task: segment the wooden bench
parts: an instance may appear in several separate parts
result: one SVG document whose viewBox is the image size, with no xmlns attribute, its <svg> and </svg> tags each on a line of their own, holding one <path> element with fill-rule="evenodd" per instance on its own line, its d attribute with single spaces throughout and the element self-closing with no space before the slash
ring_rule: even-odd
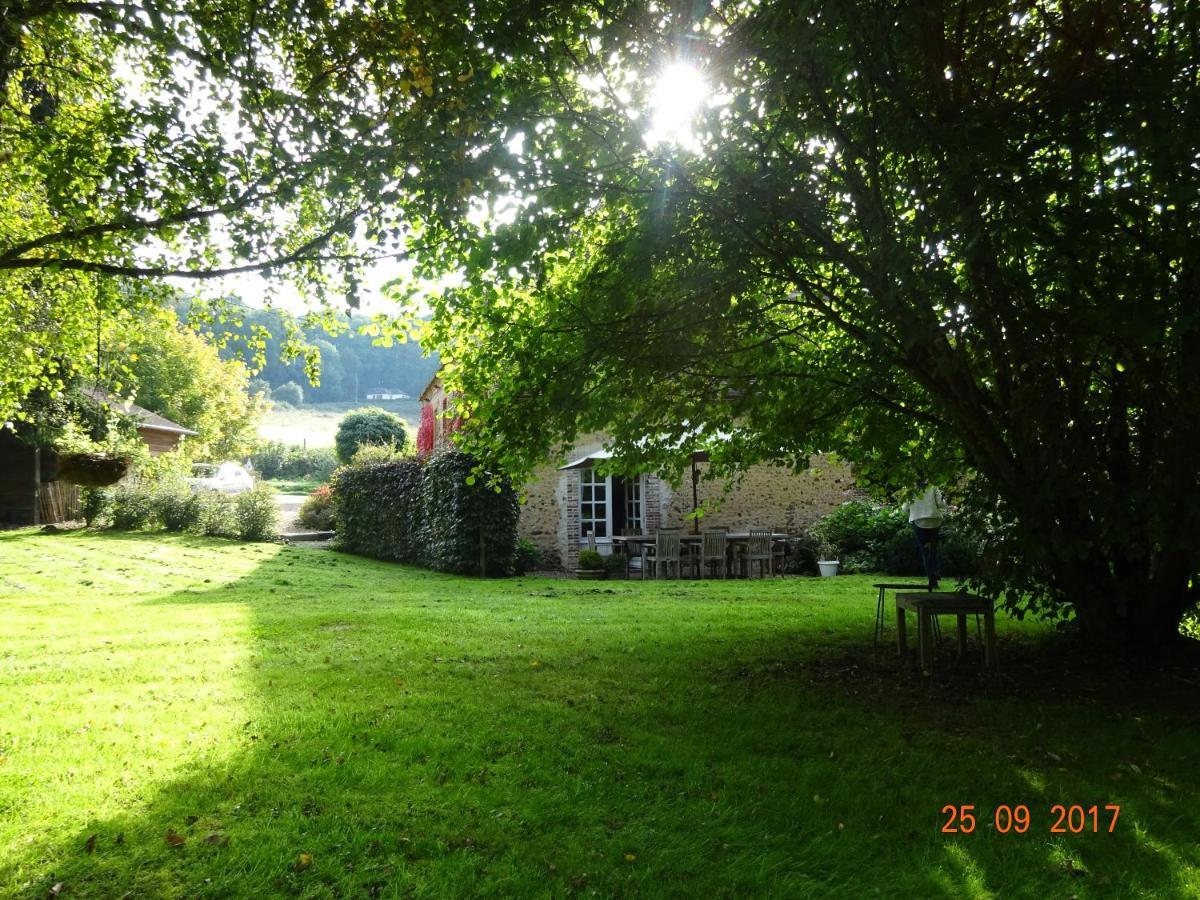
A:
<svg viewBox="0 0 1200 900">
<path fill-rule="evenodd" d="M 934 662 L 932 632 L 936 617 L 942 615 L 955 615 L 957 619 L 958 647 L 960 656 L 965 652 L 967 632 L 966 619 L 968 615 L 982 615 L 984 619 L 984 659 L 986 668 L 992 668 L 996 663 L 994 608 L 993 602 L 985 598 L 963 593 L 924 592 L 926 593 L 896 593 L 897 635 L 898 654 L 902 660 L 907 656 L 906 627 L 906 611 L 911 611 L 917 616 L 919 655 L 923 673 L 932 674 Z"/>
<path fill-rule="evenodd" d="M 909 591 L 929 590 L 928 583 L 876 583 L 872 586 L 878 589 L 874 637 L 874 643 L 877 650 L 883 636 L 885 616 L 885 594 L 886 590 Z"/>
</svg>

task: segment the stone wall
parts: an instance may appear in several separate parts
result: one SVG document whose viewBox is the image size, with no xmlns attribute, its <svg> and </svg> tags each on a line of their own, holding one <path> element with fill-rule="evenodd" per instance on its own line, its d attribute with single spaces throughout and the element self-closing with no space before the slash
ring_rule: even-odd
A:
<svg viewBox="0 0 1200 900">
<path fill-rule="evenodd" d="M 845 501 L 862 495 L 855 487 L 850 467 L 834 457 L 814 457 L 810 469 L 796 474 L 786 467 L 762 464 L 751 467 L 727 495 L 721 482 L 701 480 L 698 487 L 699 500 L 712 505 L 702 520 L 702 526 L 726 526 L 735 530 L 759 526 L 797 533 Z M 580 548 L 579 493 L 579 470 L 560 471 L 555 464 L 537 468 L 534 479 L 525 485 L 518 534 L 540 547 L 546 568 L 575 569 Z M 654 474 L 643 476 L 643 510 L 648 534 L 669 523 L 691 528 L 686 517 L 692 510 L 691 482 L 687 477 L 677 490 Z M 573 461 L 601 449 L 601 437 L 594 435 L 581 441 L 565 458 Z M 706 465 L 699 466 L 702 476 Z"/>
<path fill-rule="evenodd" d="M 712 506 L 701 519 L 701 527 L 727 527 L 734 531 L 754 527 L 765 527 L 797 534 L 845 501 L 861 496 L 848 465 L 834 457 L 818 456 L 812 459 L 809 469 L 796 474 L 788 467 L 765 464 L 750 467 L 727 495 L 721 481 L 704 481 L 707 464 L 697 466 L 701 476 L 697 492 L 701 504 Z M 686 477 L 676 492 L 667 487 L 663 500 L 664 520 L 682 523 L 692 510 L 692 489 L 690 477 Z"/>
</svg>

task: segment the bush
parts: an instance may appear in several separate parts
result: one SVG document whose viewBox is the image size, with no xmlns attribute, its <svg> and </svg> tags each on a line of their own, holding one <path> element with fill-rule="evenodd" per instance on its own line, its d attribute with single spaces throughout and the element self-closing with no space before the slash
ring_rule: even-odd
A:
<svg viewBox="0 0 1200 900">
<path fill-rule="evenodd" d="M 252 490 L 236 495 L 235 509 L 236 537 L 244 541 L 271 541 L 278 535 L 278 509 L 273 490 L 259 482 Z"/>
<path fill-rule="evenodd" d="M 300 385 L 293 381 L 289 381 L 273 389 L 272 393 L 272 397 L 276 402 L 293 406 L 300 406 L 303 402 L 304 394 L 303 389 Z"/>
<path fill-rule="evenodd" d="M 351 461 L 352 465 L 371 465 L 392 462 L 402 457 L 399 451 L 393 444 L 382 444 L 369 443 L 359 446 L 355 451 Z"/>
<path fill-rule="evenodd" d="M 152 494 L 157 518 L 165 530 L 171 532 L 179 532 L 198 529 L 201 517 L 201 505 L 196 494 L 183 479 L 169 479 L 159 483 Z"/>
<path fill-rule="evenodd" d="M 153 483 L 141 478 L 134 477 L 124 480 L 113 489 L 110 515 L 112 527 L 121 530 L 138 530 L 158 525 Z"/>
<path fill-rule="evenodd" d="M 908 577 L 924 576 L 924 570 L 919 551 L 903 508 L 883 506 L 866 501 L 850 501 L 840 506 L 810 528 L 811 536 L 822 542 L 827 542 L 837 548 L 842 571 L 847 573 L 876 572 Z M 979 550 L 975 541 L 957 524 L 952 516 L 948 516 L 941 530 L 939 550 L 942 575 L 953 577 L 976 574 L 979 564 Z"/>
<path fill-rule="evenodd" d="M 330 485 L 323 485 L 311 494 L 304 502 L 300 508 L 298 516 L 299 521 L 304 527 L 317 531 L 325 531 L 332 530 L 335 525 L 335 508 L 333 491 Z"/>
<path fill-rule="evenodd" d="M 214 537 L 237 538 L 239 533 L 236 502 L 234 497 L 213 490 L 203 490 L 196 493 L 199 519 L 196 529 L 200 534 Z"/>
<path fill-rule="evenodd" d="M 332 490 L 335 501 L 335 519 L 339 542 L 344 550 L 380 559 L 425 565 L 424 541 L 418 530 L 422 517 L 421 509 L 424 468 L 420 460 L 404 459 L 386 464 L 350 466 L 338 470 L 333 477 Z"/>
<path fill-rule="evenodd" d="M 377 407 L 366 407 L 349 413 L 340 421 L 335 438 L 335 446 L 338 459 L 344 463 L 350 463 L 357 449 L 365 444 L 392 445 L 399 451 L 404 449 L 407 441 L 407 434 L 403 420 L 397 416 Z"/>
<path fill-rule="evenodd" d="M 510 483 L 501 478 L 494 486 L 488 476 L 478 477 L 474 474 L 475 459 L 462 451 L 450 450 L 433 456 L 426 462 L 423 495 L 425 549 L 428 565 L 436 570 L 458 574 L 507 575 L 512 573 L 519 513 L 518 498 Z"/>
<path fill-rule="evenodd" d="M 81 492 L 81 512 L 87 525 L 91 527 L 101 527 L 110 522 L 112 499 L 111 490 L 106 488 L 83 488 Z"/>
<path fill-rule="evenodd" d="M 265 479 L 286 479 L 293 480 L 310 479 L 327 481 L 337 467 L 338 461 L 332 449 L 328 448 L 303 449 L 299 447 L 285 445 L 281 442 L 267 441 L 260 443 L 250 457 L 251 466 L 259 476 Z"/>
<path fill-rule="evenodd" d="M 333 480 L 338 538 L 344 550 L 382 559 L 419 564 L 436 570 L 461 574 L 509 575 L 515 568 L 517 518 L 519 509 L 515 492 L 503 481 L 498 488 L 473 475 L 474 460 L 459 451 L 448 451 L 425 461 L 413 458 L 343 467 L 336 472 Z"/>
<path fill-rule="evenodd" d="M 817 565 L 819 542 L 814 536 L 807 532 L 788 539 L 788 550 L 785 560 L 785 574 L 802 575 L 818 575 L 818 569 Z"/>
<path fill-rule="evenodd" d="M 514 574 L 521 575 L 537 570 L 542 565 L 542 554 L 539 548 L 532 541 L 523 538 L 518 540 L 513 559 L 513 566 Z"/>
<path fill-rule="evenodd" d="M 599 570 L 605 568 L 604 559 L 602 555 L 596 550 L 584 548 L 579 551 L 578 562 L 578 568 L 585 570 Z"/>
</svg>

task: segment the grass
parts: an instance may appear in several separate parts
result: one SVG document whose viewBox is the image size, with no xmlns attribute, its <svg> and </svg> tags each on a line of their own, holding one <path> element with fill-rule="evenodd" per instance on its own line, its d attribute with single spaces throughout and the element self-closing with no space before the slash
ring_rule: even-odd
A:
<svg viewBox="0 0 1200 900">
<path fill-rule="evenodd" d="M 1057 682 L 1057 669 L 1075 664 L 1062 645 L 1034 625 L 999 621 L 1003 678 L 984 682 L 970 658 L 933 685 L 869 646 L 874 601 L 867 577 L 716 583 L 579 583 L 536 578 L 476 582 L 317 550 L 159 535 L 72 533 L 47 536 L 25 531 L 0 535 L 0 895 L 44 898 L 55 884 L 69 897 L 446 897 L 451 896 L 1112 897 L 1200 896 L 1196 689 L 1164 674 L 1135 683 L 1115 673 L 1072 690 Z M 1123 806 L 1113 834 L 1050 835 L 1049 808 L 1055 802 Z M 1027 803 L 1035 814 L 1029 834 L 997 834 L 989 813 L 998 803 Z M 976 803 L 981 826 L 970 836 L 939 833 L 946 803 Z"/>
<path fill-rule="evenodd" d="M 410 443 L 414 439 L 420 416 L 420 402 L 413 399 L 400 401 L 368 401 L 337 403 L 313 403 L 295 407 L 275 406 L 263 419 L 259 427 L 259 435 L 266 439 L 279 441 L 291 446 L 306 446 L 310 448 L 332 447 L 338 422 L 347 412 L 364 407 L 380 407 L 396 414 L 405 420 L 408 427 Z"/>
<path fill-rule="evenodd" d="M 278 493 L 297 494 L 310 494 L 327 482 L 317 478 L 288 480 L 284 479 L 268 479 L 264 482 Z"/>
</svg>

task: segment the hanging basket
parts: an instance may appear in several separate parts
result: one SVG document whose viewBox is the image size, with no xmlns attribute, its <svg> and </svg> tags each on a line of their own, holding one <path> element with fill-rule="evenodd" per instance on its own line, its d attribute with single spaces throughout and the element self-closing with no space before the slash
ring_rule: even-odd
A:
<svg viewBox="0 0 1200 900">
<path fill-rule="evenodd" d="M 63 454 L 60 459 L 58 478 L 84 487 L 100 487 L 116 484 L 126 473 L 130 463 L 129 458 L 90 453 Z"/>
</svg>

